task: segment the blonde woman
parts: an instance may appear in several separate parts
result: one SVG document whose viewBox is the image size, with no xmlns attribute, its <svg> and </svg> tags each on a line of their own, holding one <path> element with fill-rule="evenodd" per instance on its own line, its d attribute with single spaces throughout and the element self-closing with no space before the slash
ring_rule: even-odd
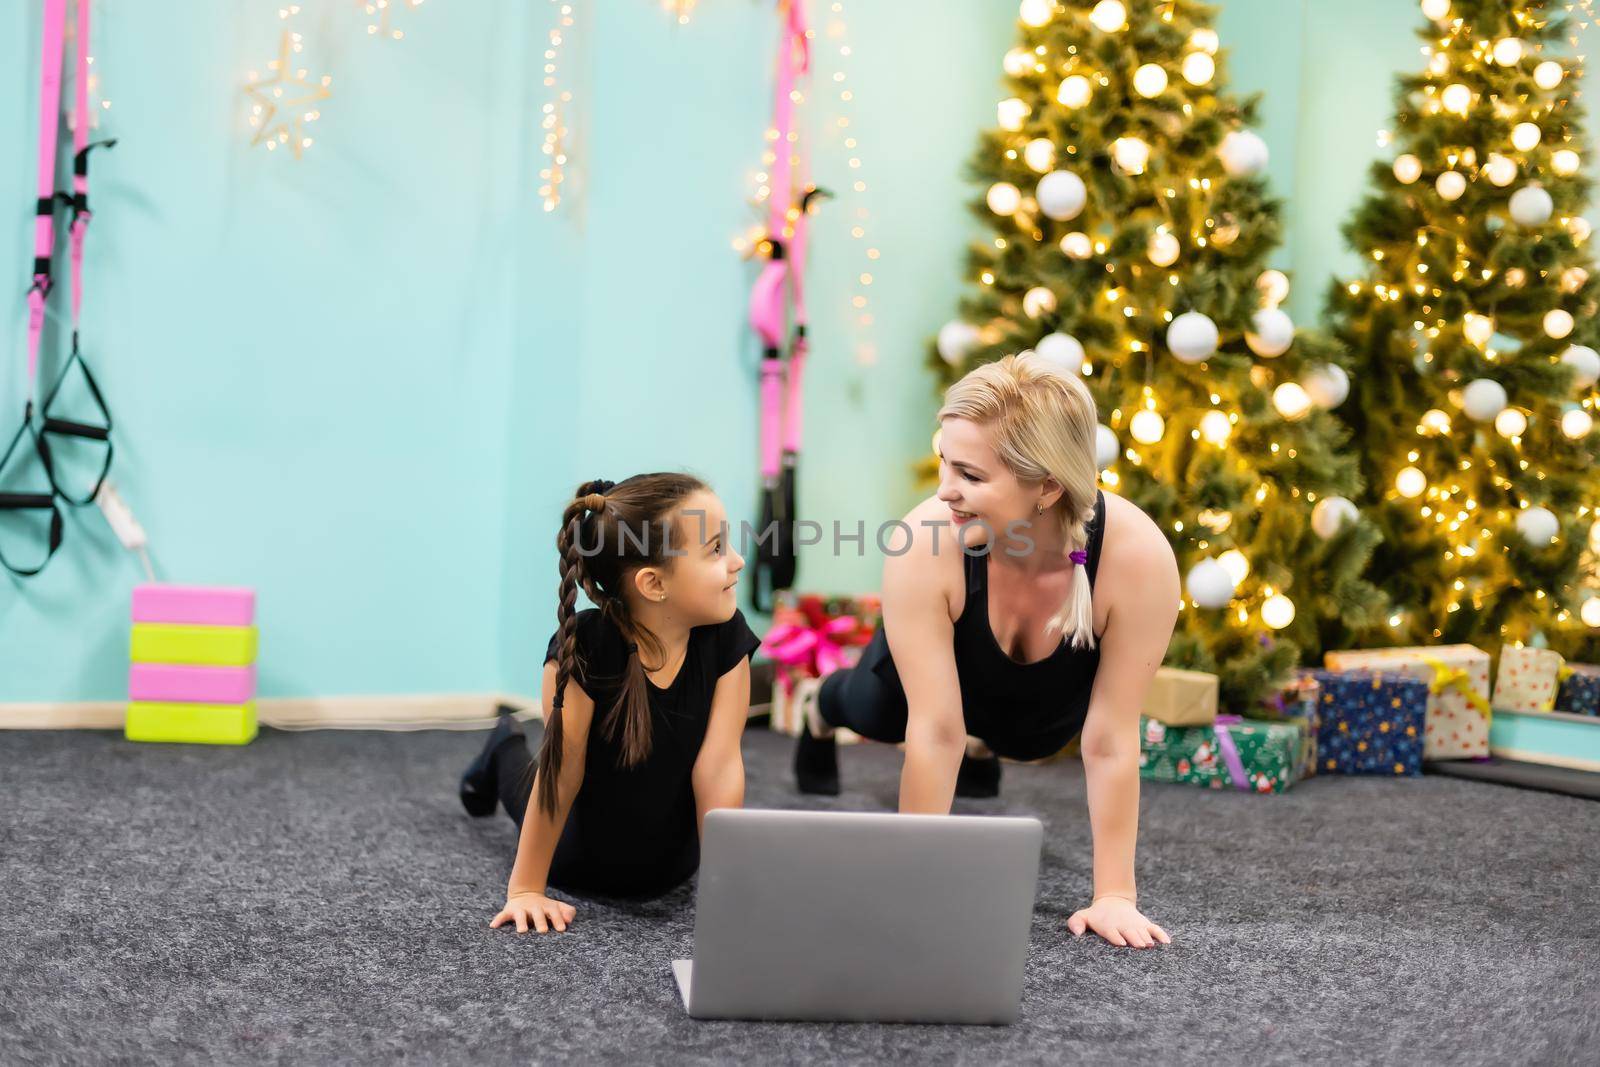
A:
<svg viewBox="0 0 1600 1067">
<path fill-rule="evenodd" d="M 1182 595 L 1174 553 L 1158 526 L 1133 503 L 1097 489 L 1096 406 L 1082 381 L 1032 356 L 1010 357 L 979 367 L 950 387 L 939 414 L 940 489 L 906 515 L 898 543 L 890 537 L 883 582 L 884 623 L 857 666 L 828 675 L 796 752 L 795 768 L 802 792 L 838 793 L 838 773 L 832 730 L 844 726 L 872 739 L 905 743 L 899 802 L 901 812 L 949 813 L 954 793 L 993 795 L 998 791 L 998 756 L 1026 760 L 1052 755 L 1080 733 L 1093 838 L 1093 900 L 1068 920 L 1075 936 L 1091 930 L 1114 944 L 1144 948 L 1171 938 L 1138 911 L 1134 871 L 1139 792 L 1139 714 L 1147 689 L 1167 650 Z"/>
</svg>

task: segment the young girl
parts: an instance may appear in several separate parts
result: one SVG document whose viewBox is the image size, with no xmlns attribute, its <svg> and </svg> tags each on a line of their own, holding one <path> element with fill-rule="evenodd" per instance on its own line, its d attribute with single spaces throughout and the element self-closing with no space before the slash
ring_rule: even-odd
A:
<svg viewBox="0 0 1600 1067">
<path fill-rule="evenodd" d="M 654 473 L 614 482 L 585 482 L 565 510 L 558 545 L 561 574 L 557 631 L 549 642 L 541 689 L 545 727 L 536 767 L 514 719 L 504 715 L 460 783 L 461 802 L 473 816 L 491 816 L 498 800 L 522 829 L 505 904 L 489 925 L 515 922 L 518 933 L 567 929 L 576 909 L 545 894 L 548 887 L 613 896 L 656 896 L 686 881 L 699 865 L 699 830 L 708 809 L 742 806 L 744 787 L 740 742 L 749 706 L 749 657 L 760 643 L 736 606 L 737 577 L 744 559 L 727 544 L 726 513 L 718 497 L 698 479 L 679 473 Z M 580 587 L 598 607 L 573 612 Z"/>
<path fill-rule="evenodd" d="M 829 674 L 819 691 L 813 718 L 799 740 L 795 765 L 802 792 L 839 792 L 832 728 L 844 726 L 872 739 L 905 743 L 899 810 L 948 814 L 954 793 L 997 793 L 1000 755 L 1026 761 L 1052 755 L 1080 733 L 1093 837 L 1093 901 L 1068 920 L 1074 935 L 1090 929 L 1117 945 L 1148 947 L 1169 936 L 1137 909 L 1134 874 L 1139 795 L 1139 713 L 1148 687 L 1167 650 L 1182 596 L 1174 554 L 1161 529 L 1132 502 L 1097 488 L 1095 405 L 1083 381 L 1033 357 L 1009 357 L 981 366 L 950 387 L 939 415 L 940 490 L 904 518 L 913 536 L 907 551 L 886 560 L 883 585 L 884 622 L 856 666 Z M 987 777 L 962 766 L 969 734 L 990 749 Z"/>
</svg>

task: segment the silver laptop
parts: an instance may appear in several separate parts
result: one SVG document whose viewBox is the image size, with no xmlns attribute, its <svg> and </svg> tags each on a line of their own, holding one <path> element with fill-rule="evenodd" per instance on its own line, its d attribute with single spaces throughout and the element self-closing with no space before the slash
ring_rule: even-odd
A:
<svg viewBox="0 0 1600 1067">
<path fill-rule="evenodd" d="M 695 921 L 694 959 L 672 964 L 685 1007 L 694 1018 L 1011 1024 L 1018 1015 L 1042 843 L 1042 824 L 1033 818 L 715 809 L 705 819 Z"/>
</svg>

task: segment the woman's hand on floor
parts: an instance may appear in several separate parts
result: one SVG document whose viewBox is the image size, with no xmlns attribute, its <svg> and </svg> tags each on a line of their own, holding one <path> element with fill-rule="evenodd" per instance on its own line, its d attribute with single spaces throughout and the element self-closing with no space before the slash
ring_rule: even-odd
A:
<svg viewBox="0 0 1600 1067">
<path fill-rule="evenodd" d="M 1088 907 L 1075 912 L 1068 920 L 1068 928 L 1076 936 L 1082 936 L 1086 930 L 1091 930 L 1112 944 L 1124 947 L 1147 948 L 1157 943 L 1170 944 L 1171 938 L 1164 929 L 1145 918 L 1133 902 L 1120 897 L 1105 896 L 1097 899 Z"/>
<path fill-rule="evenodd" d="M 549 898 L 543 894 L 530 892 L 509 895 L 505 906 L 490 923 L 492 929 L 514 920 L 519 934 L 527 932 L 530 922 L 539 933 L 546 933 L 553 929 L 558 932 L 564 932 L 575 915 L 575 908 L 569 904 Z"/>
</svg>

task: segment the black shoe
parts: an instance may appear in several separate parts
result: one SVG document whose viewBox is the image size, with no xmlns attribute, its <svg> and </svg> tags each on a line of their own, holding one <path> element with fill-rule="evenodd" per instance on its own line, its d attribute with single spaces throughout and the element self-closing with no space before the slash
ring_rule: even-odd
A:
<svg viewBox="0 0 1600 1067">
<path fill-rule="evenodd" d="M 798 790 L 804 794 L 836 796 L 841 792 L 837 761 L 837 749 L 835 737 L 831 735 L 825 739 L 817 739 L 810 733 L 809 724 L 802 724 L 802 730 L 797 741 L 794 759 L 794 768 Z"/>
<path fill-rule="evenodd" d="M 485 817 L 493 814 L 498 803 L 497 778 L 495 771 L 494 756 L 500 745 L 510 738 L 522 734 L 520 726 L 511 714 L 502 713 L 488 737 L 482 750 L 461 776 L 458 795 L 465 810 L 474 817 Z"/>
<path fill-rule="evenodd" d="M 992 754 L 988 757 L 978 758 L 963 754 L 958 774 L 955 790 L 957 796 L 969 798 L 993 798 L 998 796 L 1001 771 L 999 756 Z"/>
</svg>

